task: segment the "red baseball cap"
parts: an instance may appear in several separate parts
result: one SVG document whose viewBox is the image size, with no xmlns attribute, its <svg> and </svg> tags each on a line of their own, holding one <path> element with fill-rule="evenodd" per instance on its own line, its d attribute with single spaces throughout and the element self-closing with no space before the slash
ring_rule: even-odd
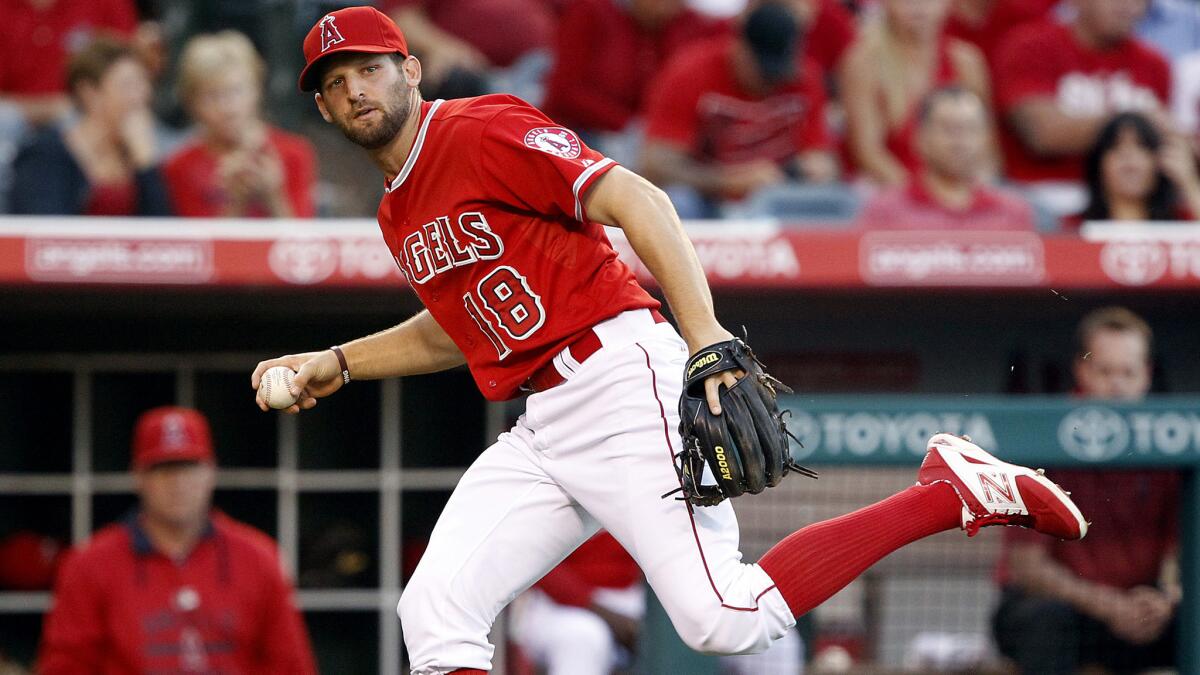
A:
<svg viewBox="0 0 1200 675">
<path fill-rule="evenodd" d="M 384 53 L 399 53 L 407 57 L 409 53 L 405 37 L 398 26 L 385 14 L 370 6 L 356 6 L 338 10 L 326 15 L 315 24 L 304 39 L 303 48 L 306 64 L 299 77 L 299 89 L 306 92 L 318 89 L 314 67 L 322 58 L 341 52 Z"/>
<path fill-rule="evenodd" d="M 142 414 L 136 423 L 133 442 L 133 468 L 143 469 L 167 462 L 190 461 L 215 462 L 211 432 L 206 418 L 198 410 L 172 406 L 165 406 L 152 409 Z"/>
</svg>

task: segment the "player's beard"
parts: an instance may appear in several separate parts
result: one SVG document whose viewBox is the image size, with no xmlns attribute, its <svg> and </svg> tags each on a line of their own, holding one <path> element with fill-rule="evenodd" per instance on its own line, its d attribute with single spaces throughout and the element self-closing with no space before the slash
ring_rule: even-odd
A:
<svg viewBox="0 0 1200 675">
<path fill-rule="evenodd" d="M 334 119 L 335 123 L 348 140 L 368 150 L 377 149 L 386 145 L 400 132 L 411 110 L 411 101 L 403 88 L 396 88 L 390 93 L 388 102 L 377 104 L 371 103 L 367 107 L 375 108 L 380 114 L 380 120 L 374 125 L 364 128 L 354 125 L 353 110 L 347 120 Z"/>
</svg>

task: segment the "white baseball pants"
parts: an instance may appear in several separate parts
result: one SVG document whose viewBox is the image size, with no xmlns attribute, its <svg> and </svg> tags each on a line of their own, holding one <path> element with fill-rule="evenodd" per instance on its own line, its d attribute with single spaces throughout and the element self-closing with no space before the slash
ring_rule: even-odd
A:
<svg viewBox="0 0 1200 675">
<path fill-rule="evenodd" d="M 526 413 L 472 464 L 456 487 L 434 529 L 429 545 L 402 597 L 398 607 L 413 675 L 441 674 L 460 668 L 490 669 L 493 650 L 486 637 L 499 611 L 601 527 L 612 533 L 638 563 L 683 641 L 700 652 L 726 654 L 761 652 L 793 626 L 794 618 L 769 576 L 756 565 L 741 563 L 738 526 L 731 503 L 697 509 L 663 494 L 680 486 L 672 458 L 680 448 L 677 407 L 688 348 L 669 323 L 656 323 L 647 309 L 624 313 L 595 326 L 603 347 L 575 369 L 565 383 L 527 398 Z"/>
<path fill-rule="evenodd" d="M 628 667 L 628 652 L 618 644 L 607 624 L 591 610 L 559 604 L 534 587 L 517 598 L 510 608 L 512 638 L 536 664 L 545 669 L 546 675 L 607 675 L 618 667 Z M 766 673 L 804 675 L 804 644 L 797 630 L 790 630 L 761 653 L 724 656 L 720 659 L 720 672 L 724 675 L 762 675 Z M 645 596 L 642 584 L 638 583 L 626 589 L 597 589 L 595 602 L 611 611 L 642 621 L 645 615 Z"/>
<path fill-rule="evenodd" d="M 533 588 L 516 599 L 511 607 L 511 636 L 533 662 L 544 668 L 546 675 L 608 675 L 616 667 L 629 660 L 630 653 L 619 644 L 605 621 L 589 609 L 559 604 L 537 588 Z M 597 588 L 593 602 L 609 610 L 640 622 L 645 614 L 645 589 L 640 581 L 624 589 Z"/>
</svg>

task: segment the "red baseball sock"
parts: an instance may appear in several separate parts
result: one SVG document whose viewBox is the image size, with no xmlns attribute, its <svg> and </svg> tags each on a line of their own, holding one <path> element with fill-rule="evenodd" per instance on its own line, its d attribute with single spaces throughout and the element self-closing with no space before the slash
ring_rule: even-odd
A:
<svg viewBox="0 0 1200 675">
<path fill-rule="evenodd" d="M 952 487 L 944 482 L 927 486 L 917 485 L 875 504 L 836 518 L 807 526 L 785 538 L 764 554 L 759 563 L 775 583 L 795 617 L 800 617 L 836 593 L 881 558 L 909 543 L 933 534 L 960 526 L 962 503 Z"/>
</svg>

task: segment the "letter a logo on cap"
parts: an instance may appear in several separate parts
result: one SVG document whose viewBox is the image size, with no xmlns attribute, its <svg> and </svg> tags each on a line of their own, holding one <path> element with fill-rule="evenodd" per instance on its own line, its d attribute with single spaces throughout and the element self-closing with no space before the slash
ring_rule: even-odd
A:
<svg viewBox="0 0 1200 675">
<path fill-rule="evenodd" d="M 345 41 L 334 22 L 336 18 L 332 15 L 326 15 L 320 22 L 321 36 L 322 52 L 327 51 L 332 45 Z"/>
<path fill-rule="evenodd" d="M 173 452 L 178 451 L 187 444 L 188 439 L 185 420 L 180 414 L 170 414 L 164 418 L 162 429 L 162 446 L 167 450 Z"/>
</svg>

